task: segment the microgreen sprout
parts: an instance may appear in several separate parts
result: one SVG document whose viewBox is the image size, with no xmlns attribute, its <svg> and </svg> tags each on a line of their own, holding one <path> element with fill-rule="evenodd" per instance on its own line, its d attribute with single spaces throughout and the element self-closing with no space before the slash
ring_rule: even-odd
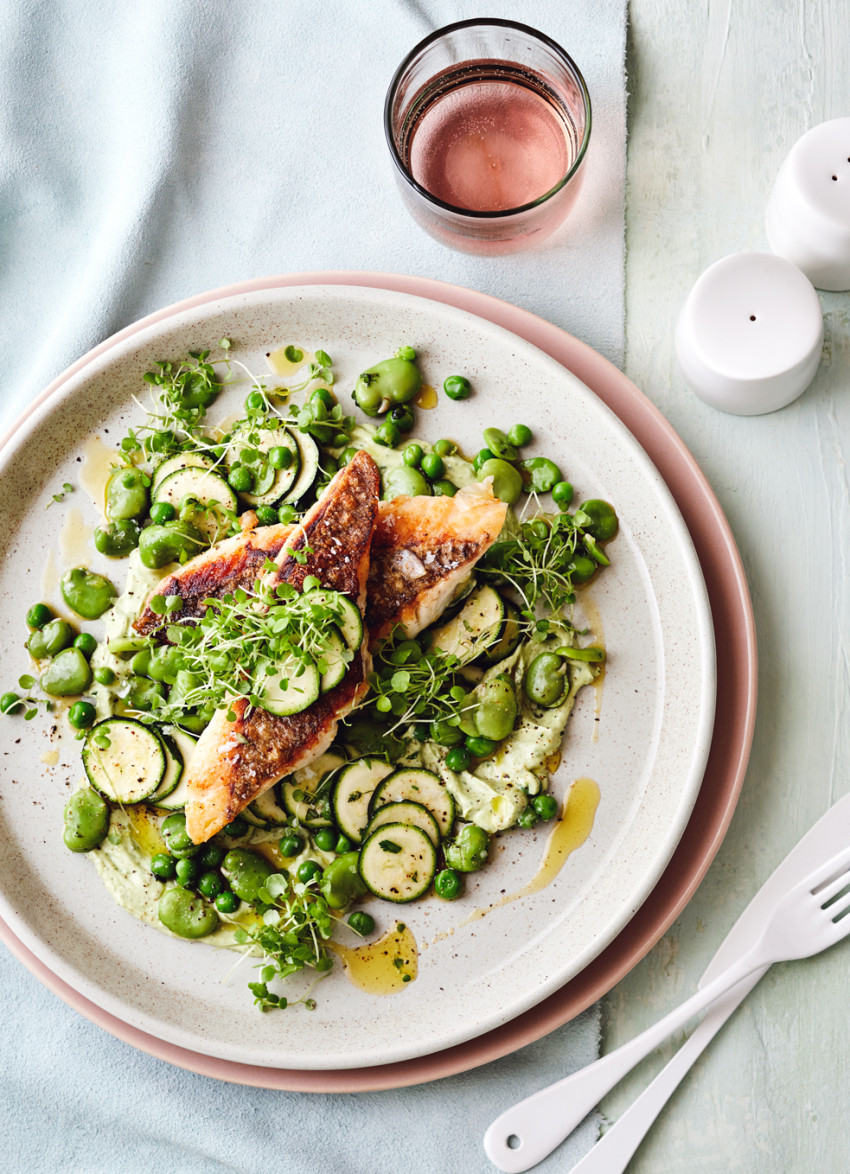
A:
<svg viewBox="0 0 850 1174">
<path fill-rule="evenodd" d="M 72 492 L 74 488 L 72 484 L 64 482 L 61 491 L 55 494 L 51 495 L 51 501 L 48 502 L 45 508 L 49 508 L 52 503 L 60 503 L 63 501 L 66 494 Z"/>
</svg>

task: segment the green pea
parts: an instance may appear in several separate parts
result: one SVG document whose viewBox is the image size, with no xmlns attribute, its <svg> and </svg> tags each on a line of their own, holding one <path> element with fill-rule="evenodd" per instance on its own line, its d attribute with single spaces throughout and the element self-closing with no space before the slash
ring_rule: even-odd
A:
<svg viewBox="0 0 850 1174">
<path fill-rule="evenodd" d="M 451 724 L 445 720 L 436 720 L 431 724 L 429 734 L 431 740 L 443 746 L 452 747 L 459 745 L 463 740 L 464 736 L 461 730 L 456 726 Z"/>
<path fill-rule="evenodd" d="M 216 911 L 205 902 L 202 897 L 185 888 L 177 887 L 166 890 L 160 899 L 158 906 L 158 916 L 163 925 L 177 935 L 184 938 L 193 939 L 201 938 L 213 932 L 220 923 Z"/>
<path fill-rule="evenodd" d="M 466 737 L 466 747 L 473 756 L 479 758 L 488 757 L 494 753 L 497 747 L 496 741 L 483 735 L 470 735 Z"/>
<path fill-rule="evenodd" d="M 429 479 L 434 480 L 442 478 L 445 472 L 445 465 L 441 457 L 435 453 L 431 452 L 424 455 L 421 461 L 421 470 Z"/>
<path fill-rule="evenodd" d="M 402 460 L 405 465 L 414 468 L 418 468 L 424 455 L 424 451 L 421 445 L 414 442 L 406 446 L 402 452 Z"/>
<path fill-rule="evenodd" d="M 141 518 L 147 511 L 149 502 L 149 478 L 139 470 L 131 467 L 120 467 L 115 469 L 108 479 L 106 487 L 106 516 L 110 521 Z"/>
<path fill-rule="evenodd" d="M 73 641 L 73 646 L 77 648 L 89 659 L 97 647 L 97 642 L 95 638 L 92 634 L 83 632 L 79 634 Z"/>
<path fill-rule="evenodd" d="M 529 829 L 534 828 L 541 819 L 533 807 L 529 806 L 520 814 L 517 820 L 517 825 L 522 828 Z"/>
<path fill-rule="evenodd" d="M 464 376 L 458 375 L 452 375 L 445 379 L 443 385 L 443 390 L 448 397 L 453 400 L 465 400 L 472 394 L 472 387 L 469 379 Z"/>
<path fill-rule="evenodd" d="M 552 489 L 553 502 L 563 509 L 571 504 L 574 492 L 573 487 L 568 481 L 562 480 L 556 483 Z"/>
<path fill-rule="evenodd" d="M 151 521 L 155 524 L 162 525 L 174 520 L 177 515 L 177 511 L 175 507 L 171 502 L 165 501 L 155 501 L 150 509 L 150 515 Z"/>
<path fill-rule="evenodd" d="M 517 458 L 518 452 L 516 448 L 509 440 L 506 434 L 497 428 L 491 427 L 483 429 L 483 438 L 486 446 L 496 457 L 506 460 L 513 460 Z"/>
<path fill-rule="evenodd" d="M 199 868 L 196 862 L 187 856 L 177 859 L 175 867 L 175 877 L 178 883 L 184 887 L 191 886 L 197 878 L 199 874 Z"/>
<path fill-rule="evenodd" d="M 351 913 L 348 919 L 348 924 L 354 932 L 361 936 L 368 936 L 374 931 L 375 925 L 374 917 L 364 911 L 357 910 Z"/>
<path fill-rule="evenodd" d="M 72 793 L 64 808 L 64 844 L 73 852 L 88 852 L 98 847 L 104 840 L 108 832 L 110 816 L 109 807 L 100 795 L 91 788 L 85 788 Z"/>
<path fill-rule="evenodd" d="M 489 476 L 493 476 L 493 492 L 498 499 L 511 506 L 518 500 L 522 490 L 522 479 L 516 468 L 505 460 L 494 458 L 483 462 L 478 471 L 478 479 L 482 480 Z"/>
<path fill-rule="evenodd" d="M 285 446 L 273 446 L 268 453 L 268 460 L 271 467 L 276 470 L 285 470 L 290 468 L 294 460 L 294 454 L 292 450 Z"/>
<path fill-rule="evenodd" d="M 96 551 L 109 557 L 118 558 L 126 556 L 139 545 L 141 530 L 137 522 L 131 519 L 113 521 L 102 527 L 97 527 L 94 532 L 94 539 Z"/>
<path fill-rule="evenodd" d="M 23 704 L 18 694 L 14 692 L 5 692 L 0 698 L 0 713 L 7 714 L 14 713 L 16 709 L 21 708 Z"/>
<path fill-rule="evenodd" d="M 398 443 L 401 438 L 401 431 L 395 424 L 390 421 L 386 421 L 377 428 L 375 435 L 375 442 L 380 445 L 390 448 L 394 448 Z"/>
<path fill-rule="evenodd" d="M 153 680 L 165 682 L 170 685 L 174 685 L 180 672 L 185 672 L 185 657 L 178 647 L 172 646 L 162 646 L 154 651 L 150 659 L 148 674 Z"/>
<path fill-rule="evenodd" d="M 279 507 L 278 512 L 278 519 L 281 524 L 289 525 L 295 521 L 298 513 L 294 506 L 288 503 Z"/>
<path fill-rule="evenodd" d="M 113 670 L 107 666 L 101 666 L 93 670 L 93 675 L 94 681 L 98 684 L 105 686 L 113 684 L 116 678 Z"/>
<path fill-rule="evenodd" d="M 199 877 L 196 886 L 201 895 L 210 899 L 217 897 L 224 890 L 224 882 L 220 874 L 214 871 L 207 871 Z"/>
<path fill-rule="evenodd" d="M 353 849 L 353 845 L 349 838 L 343 834 L 340 834 L 336 840 L 333 850 L 338 855 L 342 855 L 348 853 Z"/>
<path fill-rule="evenodd" d="M 195 858 L 200 866 L 205 869 L 214 869 L 219 867 L 225 858 L 226 853 L 226 849 L 210 841 L 201 846 Z"/>
<path fill-rule="evenodd" d="M 291 833 L 282 838 L 279 843 L 279 850 L 282 856 L 292 858 L 300 854 L 303 847 L 303 842 L 298 835 Z"/>
<path fill-rule="evenodd" d="M 316 832 L 314 836 L 314 840 L 316 847 L 323 851 L 328 852 L 333 851 L 337 838 L 337 833 L 331 828 L 324 828 Z"/>
<path fill-rule="evenodd" d="M 176 874 L 176 861 L 172 856 L 166 853 L 157 853 L 151 859 L 150 866 L 150 870 L 153 876 L 163 881 L 173 879 Z"/>
<path fill-rule="evenodd" d="M 175 812 L 165 818 L 160 828 L 160 832 L 170 855 L 178 860 L 197 855 L 200 846 L 194 844 L 186 828 L 186 818 L 184 812 Z"/>
<path fill-rule="evenodd" d="M 495 454 L 488 448 L 482 448 L 472 460 L 473 471 L 477 474 L 482 466 L 486 461 L 494 459 Z"/>
<path fill-rule="evenodd" d="M 249 830 L 249 826 L 246 820 L 238 816 L 222 829 L 224 834 L 232 838 L 241 838 L 245 836 Z"/>
<path fill-rule="evenodd" d="M 313 860 L 306 860 L 297 868 L 296 877 L 300 883 L 307 884 L 321 875 L 322 871 L 321 865 Z"/>
<path fill-rule="evenodd" d="M 239 909 L 240 901 L 236 894 L 230 890 L 226 889 L 215 897 L 214 902 L 216 908 L 219 912 L 227 914 L 233 914 Z"/>
<path fill-rule="evenodd" d="M 561 472 L 557 465 L 546 457 L 536 457 L 522 461 L 520 465 L 524 486 L 528 492 L 543 493 L 549 492 L 562 478 Z"/>
<path fill-rule="evenodd" d="M 441 457 L 445 457 L 453 455 L 457 450 L 457 446 L 453 441 L 443 438 L 436 441 L 433 446 L 434 453 Z"/>
<path fill-rule="evenodd" d="M 414 414 L 411 408 L 406 403 L 392 408 L 389 414 L 389 421 L 402 433 L 407 433 L 411 431 L 415 422 Z"/>
<path fill-rule="evenodd" d="M 434 890 L 437 896 L 445 900 L 455 900 L 462 895 L 464 888 L 464 880 L 462 874 L 451 868 L 446 868 L 437 873 L 434 879 Z"/>
<path fill-rule="evenodd" d="M 558 803 L 554 796 L 550 794 L 541 794 L 534 797 L 532 801 L 532 807 L 541 820 L 547 821 L 555 818 L 558 812 Z"/>
<path fill-rule="evenodd" d="M 336 400 L 332 391 L 326 387 L 319 387 L 312 393 L 310 403 L 316 403 L 321 402 L 323 406 L 329 409 L 333 408 L 336 404 Z"/>
<path fill-rule="evenodd" d="M 619 525 L 616 513 L 611 505 L 603 500 L 593 499 L 581 503 L 578 510 L 587 515 L 591 521 L 583 523 L 583 528 L 599 542 L 606 542 L 615 537 L 618 531 Z"/>
<path fill-rule="evenodd" d="M 253 391 L 246 397 L 245 404 L 245 410 L 248 415 L 260 415 L 264 413 L 266 409 L 266 401 L 262 392 L 258 391 Z"/>
<path fill-rule="evenodd" d="M 222 866 L 222 871 L 232 890 L 241 899 L 251 903 L 258 901 L 260 892 L 268 879 L 275 871 L 274 867 L 266 858 L 247 848 L 236 848 L 229 851 L 225 857 Z"/>
<path fill-rule="evenodd" d="M 53 659 L 41 678 L 41 687 L 48 695 L 59 697 L 76 696 L 86 691 L 92 681 L 90 665 L 80 650 L 72 647 L 64 649 Z"/>
<path fill-rule="evenodd" d="M 41 629 L 54 618 L 54 614 L 51 608 L 47 605 L 43 603 L 37 603 L 31 607 L 27 613 L 26 620 L 27 625 L 33 629 Z"/>
<path fill-rule="evenodd" d="M 407 403 L 413 400 L 422 387 L 422 375 L 413 359 L 397 356 L 377 363 L 359 376 L 353 394 L 354 401 L 368 416 L 382 415 L 394 405 Z"/>
<path fill-rule="evenodd" d="M 384 500 L 390 500 L 400 495 L 415 496 L 422 496 L 431 495 L 431 488 L 425 477 L 418 470 L 403 464 L 391 470 L 384 478 Z"/>
<path fill-rule="evenodd" d="M 113 584 L 103 576 L 80 567 L 71 569 L 63 575 L 60 584 L 61 592 L 66 605 L 77 614 L 87 619 L 97 619 L 112 606 L 117 593 Z"/>
<path fill-rule="evenodd" d="M 34 659 L 41 660 L 55 656 L 61 651 L 70 647 L 75 639 L 75 633 L 71 625 L 64 620 L 57 618 L 31 634 L 27 642 L 27 647 Z"/>
<path fill-rule="evenodd" d="M 469 749 L 465 746 L 458 745 L 449 751 L 446 757 L 446 766 L 451 770 L 457 773 L 467 770 L 471 762 L 472 755 Z"/>
<path fill-rule="evenodd" d="M 124 701 L 129 709 L 150 712 L 157 708 L 159 703 L 165 696 L 164 686 L 159 682 L 155 682 L 144 677 L 134 675 L 127 678 L 127 689 L 124 695 Z"/>
<path fill-rule="evenodd" d="M 364 895 L 367 890 L 358 870 L 359 852 L 351 851 L 340 856 L 325 868 L 320 881 L 320 890 L 331 909 L 342 909 L 358 897 Z"/>
<path fill-rule="evenodd" d="M 498 742 L 507 737 L 513 730 L 518 712 L 516 694 L 510 678 L 504 673 L 484 681 L 478 688 L 479 702 L 475 715 L 475 723 L 480 735 Z"/>
<path fill-rule="evenodd" d="M 552 652 L 542 652 L 531 661 L 526 671 L 523 686 L 526 695 L 533 703 L 545 708 L 554 708 L 561 703 L 569 687 L 569 679 L 567 673 L 567 663 L 564 658 Z"/>
<path fill-rule="evenodd" d="M 517 447 L 524 447 L 531 443 L 533 436 L 531 429 L 522 424 L 518 424 L 511 427 L 507 434 L 507 438 L 510 443 Z"/>
<path fill-rule="evenodd" d="M 259 525 L 264 526 L 275 525 L 278 521 L 278 517 L 277 510 L 273 507 L 266 505 L 258 505 L 255 509 Z"/>
<path fill-rule="evenodd" d="M 189 522 L 184 519 L 163 525 L 151 525 L 142 532 L 139 543 L 140 558 L 144 566 L 150 569 L 158 569 L 174 561 L 184 562 L 195 555 L 207 545 L 199 531 Z"/>
<path fill-rule="evenodd" d="M 250 468 L 244 465 L 235 465 L 229 472 L 227 480 L 231 487 L 237 492 L 244 493 L 251 492 L 254 487 L 254 475 Z"/>
<path fill-rule="evenodd" d="M 485 831 L 474 824 L 467 824 L 460 829 L 455 839 L 446 845 L 444 851 L 446 863 L 449 868 L 465 873 L 479 870 L 486 864 L 488 856 L 490 837 Z"/>
<path fill-rule="evenodd" d="M 345 448 L 338 458 L 340 468 L 346 467 L 349 465 L 356 455 L 358 450 L 353 445 Z"/>
<path fill-rule="evenodd" d="M 96 712 L 95 708 L 91 703 L 83 701 L 79 701 L 70 707 L 68 714 L 68 720 L 73 729 L 86 729 L 92 726 L 96 719 Z"/>
</svg>

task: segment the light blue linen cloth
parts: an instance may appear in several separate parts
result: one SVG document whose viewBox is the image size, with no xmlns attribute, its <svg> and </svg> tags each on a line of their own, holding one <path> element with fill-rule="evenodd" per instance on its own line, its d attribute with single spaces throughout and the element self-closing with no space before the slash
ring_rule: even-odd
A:
<svg viewBox="0 0 850 1174">
<path fill-rule="evenodd" d="M 0 397 L 0 432 L 57 373 L 107 336 L 157 308 L 209 288 L 273 273 L 347 269 L 395 272 L 438 278 L 493 294 L 555 322 L 620 364 L 623 346 L 623 221 L 625 141 L 625 0 L 540 0 L 523 4 L 438 0 L 308 3 L 304 0 L 112 0 L 9 0 L 0 10 L 0 347 L 4 368 Z M 136 1051 L 70 1010 L 1 949 L 5 1026 L 0 1038 L 0 1168 L 12 1170 L 79 1172 L 273 1172 L 277 1174 L 491 1171 L 480 1144 L 485 1126 L 508 1104 L 593 1059 L 598 1047 L 598 1010 L 592 1010 L 540 1042 L 473 1072 L 406 1090 L 346 1095 L 280 1093 L 236 1086 L 188 1073 Z M 534 25 L 568 48 L 586 76 L 594 108 L 593 134 L 582 198 L 565 230 L 533 252 L 489 260 L 449 251 L 426 236 L 406 215 L 396 190 L 382 131 L 383 97 L 394 69 L 414 43 L 442 24 L 479 15 L 509 17 Z M 566 1171 L 593 1140 L 593 1121 L 539 1169 Z"/>
</svg>

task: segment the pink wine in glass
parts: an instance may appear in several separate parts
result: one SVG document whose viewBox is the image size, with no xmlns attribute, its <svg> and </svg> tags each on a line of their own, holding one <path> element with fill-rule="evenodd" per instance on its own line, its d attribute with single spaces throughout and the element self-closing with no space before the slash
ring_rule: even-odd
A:
<svg viewBox="0 0 850 1174">
<path fill-rule="evenodd" d="M 568 112 L 539 76 L 521 69 L 468 61 L 460 69 L 443 74 L 430 97 L 421 104 L 409 128 L 406 145 L 407 162 L 413 177 L 430 195 L 456 208 L 487 213 L 506 212 L 532 203 L 557 186 L 569 171 L 577 152 L 577 133 Z"/>
</svg>

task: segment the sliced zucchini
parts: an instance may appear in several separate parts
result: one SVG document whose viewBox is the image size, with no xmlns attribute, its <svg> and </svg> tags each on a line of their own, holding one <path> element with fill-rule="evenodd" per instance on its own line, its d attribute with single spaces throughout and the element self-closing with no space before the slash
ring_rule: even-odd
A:
<svg viewBox="0 0 850 1174">
<path fill-rule="evenodd" d="M 165 746 L 156 732 L 135 719 L 121 718 L 110 718 L 95 724 L 88 733 L 82 751 L 84 769 L 91 785 L 105 798 L 124 804 L 132 804 L 149 801 L 159 788 L 166 773 L 167 761 Z"/>
<path fill-rule="evenodd" d="M 255 429 L 251 432 L 259 438 L 255 441 L 248 441 L 247 436 L 240 433 L 234 434 L 229 445 L 228 460 L 231 465 L 239 462 L 242 451 L 249 446 L 262 453 L 268 453 L 273 447 L 287 448 L 292 454 L 292 462 L 288 469 L 275 469 L 268 465 L 261 478 L 255 485 L 253 491 L 240 493 L 239 497 L 251 506 L 271 505 L 285 497 L 294 485 L 300 473 L 301 461 L 300 449 L 290 430 L 284 427 L 276 429 L 268 428 Z"/>
<path fill-rule="evenodd" d="M 157 806 L 161 805 L 161 801 L 172 795 L 177 788 L 183 773 L 184 765 L 183 758 L 177 745 L 172 738 L 168 737 L 163 731 L 158 731 L 165 749 L 166 755 L 166 768 L 160 785 L 147 802 Z"/>
<path fill-rule="evenodd" d="M 505 618 L 505 601 L 491 586 L 485 585 L 476 589 L 468 598 L 459 612 L 446 623 L 433 631 L 431 640 L 430 651 L 439 651 L 456 657 L 463 663 L 476 659 L 499 639 Z"/>
<path fill-rule="evenodd" d="M 331 800 L 333 813 L 338 827 L 354 844 L 360 844 L 363 832 L 369 821 L 369 803 L 376 786 L 393 771 L 393 767 L 381 758 L 368 756 L 356 760 L 343 767 L 336 777 Z"/>
<path fill-rule="evenodd" d="M 522 639 L 522 634 L 518 609 L 509 600 L 504 600 L 505 610 L 505 617 L 502 629 L 496 642 L 486 649 L 480 658 L 481 662 L 488 665 L 495 664 L 504 659 L 516 650 Z"/>
<path fill-rule="evenodd" d="M 248 809 L 256 816 L 265 821 L 267 826 L 278 827 L 288 825 L 290 817 L 286 810 L 279 804 L 276 793 L 277 787 L 273 786 L 266 790 L 255 800 L 250 804 Z"/>
<path fill-rule="evenodd" d="M 426 832 L 435 846 L 439 846 L 441 839 L 440 830 L 437 821 L 429 810 L 420 803 L 407 800 L 390 802 L 378 809 L 369 824 L 366 834 L 370 835 L 379 827 L 391 823 L 402 823 L 417 827 Z"/>
<path fill-rule="evenodd" d="M 160 787 L 159 797 L 148 800 L 159 808 L 169 811 L 183 810 L 189 795 L 188 788 L 186 784 L 187 773 L 184 768 L 195 746 L 195 739 L 182 731 L 175 731 L 172 727 L 168 727 L 168 731 L 162 739 L 167 752 L 172 748 L 176 750 L 183 765 L 180 778 L 176 787 L 170 793 L 163 795 Z"/>
<path fill-rule="evenodd" d="M 360 851 L 358 867 L 363 882 L 375 896 L 397 903 L 409 902 L 421 896 L 428 890 L 435 874 L 437 856 L 435 846 L 428 834 L 418 826 L 401 823 L 391 823 L 378 828 L 367 837 Z"/>
<path fill-rule="evenodd" d="M 270 825 L 268 821 L 253 810 L 253 804 L 251 804 L 241 810 L 239 814 L 250 826 L 262 830 L 267 830 Z"/>
<path fill-rule="evenodd" d="M 213 469 L 213 460 L 200 452 L 189 452 L 187 453 L 179 453 L 166 459 L 158 464 L 153 472 L 151 482 L 151 494 L 155 497 L 156 489 L 164 478 L 173 473 L 188 468 Z"/>
<path fill-rule="evenodd" d="M 335 774 L 347 761 L 342 755 L 334 751 L 327 751 L 308 766 L 281 780 L 279 784 L 280 801 L 290 817 L 307 827 L 313 829 L 332 826 L 330 795 Z"/>
<path fill-rule="evenodd" d="M 338 614 L 337 624 L 344 640 L 348 647 L 355 651 L 361 646 L 364 631 L 362 615 L 356 604 L 348 597 L 340 593 L 320 588 L 316 588 L 306 594 L 306 600 L 334 609 Z"/>
<path fill-rule="evenodd" d="M 227 523 L 224 514 L 215 509 L 213 502 L 227 511 L 235 512 L 238 505 L 237 496 L 222 476 L 206 468 L 196 467 L 185 467 L 169 474 L 162 479 L 153 493 L 153 500 L 168 502 L 178 511 L 182 502 L 188 497 L 196 499 L 202 508 L 195 511 L 188 520 L 213 543 L 227 532 Z"/>
<path fill-rule="evenodd" d="M 297 445 L 300 456 L 300 465 L 297 477 L 289 490 L 282 498 L 282 503 L 295 503 L 305 496 L 314 483 L 318 474 L 320 465 L 320 456 L 318 447 L 312 437 L 295 428 L 287 430 Z"/>
<path fill-rule="evenodd" d="M 415 768 L 401 768 L 388 775 L 375 789 L 368 809 L 371 819 L 383 805 L 396 801 L 411 801 L 419 803 L 426 807 L 436 819 L 442 836 L 446 836 L 450 830 L 455 817 L 455 805 L 453 797 L 436 774 L 430 770 Z"/>
<path fill-rule="evenodd" d="M 262 708 L 268 712 L 278 716 L 285 716 L 301 712 L 306 709 L 318 699 L 321 689 L 321 676 L 315 663 L 292 654 L 274 665 L 274 673 L 265 678 Z"/>
<path fill-rule="evenodd" d="M 320 681 L 320 689 L 322 693 L 328 692 L 342 681 L 351 661 L 346 656 L 346 647 L 343 638 L 335 629 L 329 633 L 329 644 L 322 657 L 326 667 Z"/>
</svg>

